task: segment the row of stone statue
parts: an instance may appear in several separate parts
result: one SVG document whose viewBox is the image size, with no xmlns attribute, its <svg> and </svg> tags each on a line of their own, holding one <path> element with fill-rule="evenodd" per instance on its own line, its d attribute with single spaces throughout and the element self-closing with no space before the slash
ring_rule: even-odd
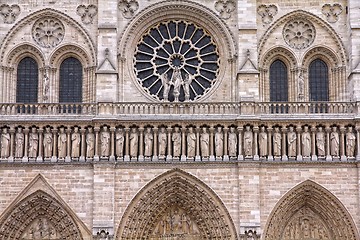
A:
<svg viewBox="0 0 360 240">
<path fill-rule="evenodd" d="M 49 126 L 42 128 L 33 127 L 29 128 L 19 127 L 12 129 L 3 126 L 1 133 L 1 158 L 30 159 L 80 159 L 107 158 L 129 160 L 169 160 L 174 159 L 217 160 L 270 159 L 302 159 L 335 158 L 350 159 L 355 157 L 357 138 L 353 127 L 349 126 L 340 128 L 336 126 L 325 128 L 321 126 L 311 128 L 307 125 L 295 128 L 294 126 L 282 127 L 278 126 L 270 127 L 263 126 L 257 127 L 247 125 L 243 127 L 231 126 L 227 128 L 222 126 L 210 127 L 206 126 L 198 127 L 191 126 L 185 127 L 176 126 L 170 127 L 161 126 L 157 128 L 149 126 L 144 128 L 134 127 L 127 128 L 102 126 L 97 128 L 89 127 L 74 127 L 70 128 L 64 127 L 53 128 Z"/>
</svg>

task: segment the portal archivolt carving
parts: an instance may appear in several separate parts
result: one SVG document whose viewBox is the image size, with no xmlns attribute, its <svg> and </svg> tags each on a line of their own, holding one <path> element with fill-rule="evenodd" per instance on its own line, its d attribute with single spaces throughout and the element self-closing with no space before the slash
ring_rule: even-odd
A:
<svg viewBox="0 0 360 240">
<path fill-rule="evenodd" d="M 355 224 L 349 213 L 337 198 L 328 191 L 319 185 L 311 181 L 306 181 L 296 187 L 284 196 L 277 205 L 271 214 L 265 229 L 265 239 L 270 240 L 317 240 L 324 239 L 341 240 L 345 239 L 352 240 L 359 239 Z"/>
<path fill-rule="evenodd" d="M 18 203 L 12 211 L 3 217 L 0 223 L 0 239 L 22 239 L 26 240 L 35 239 L 70 239 L 72 240 L 83 239 L 81 235 L 80 231 L 75 222 L 72 218 L 60 204 L 59 202 L 46 193 L 39 190 Z"/>
<path fill-rule="evenodd" d="M 235 228 L 229 214 L 219 198 L 207 187 L 196 178 L 178 169 L 174 169 L 158 177 L 146 186 L 138 194 L 133 200 L 125 212 L 117 233 L 118 239 L 212 239 L 237 239 Z"/>
</svg>

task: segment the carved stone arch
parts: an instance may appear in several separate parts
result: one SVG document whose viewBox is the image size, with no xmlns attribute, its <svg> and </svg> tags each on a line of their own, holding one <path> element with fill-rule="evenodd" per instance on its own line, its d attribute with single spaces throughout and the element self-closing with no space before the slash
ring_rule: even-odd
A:
<svg viewBox="0 0 360 240">
<path fill-rule="evenodd" d="M 354 222 L 350 214 L 345 207 L 339 200 L 339 199 L 326 189 L 313 181 L 307 180 L 292 189 L 281 198 L 270 215 L 266 224 L 264 233 L 265 239 L 271 240 L 294 239 L 323 239 L 340 240 L 345 239 L 352 240 L 359 239 L 359 235 Z"/>
<path fill-rule="evenodd" d="M 18 196 L 4 212 L 0 218 L 0 239 L 21 239 L 23 240 L 30 239 L 86 239 L 91 236 L 91 233 L 81 221 L 58 195 L 55 191 L 47 182 L 43 176 L 39 174 L 31 182 Z"/>
<path fill-rule="evenodd" d="M 82 63 L 83 67 L 84 68 L 85 68 L 92 65 L 93 64 L 90 56 L 85 49 L 84 49 L 80 46 L 75 45 L 72 43 L 73 44 L 68 44 L 60 46 L 54 50 L 49 59 L 49 63 L 51 67 L 58 68 L 59 68 L 61 64 L 66 58 L 73 57 L 77 59 Z"/>
<path fill-rule="evenodd" d="M 338 66 L 341 66 L 341 61 L 333 50 L 325 46 L 316 46 L 306 51 L 302 59 L 302 63 L 301 65 L 302 67 L 307 69 L 312 61 L 318 58 L 324 61 L 329 67 L 330 68 L 334 68 Z"/>
<path fill-rule="evenodd" d="M 229 213 L 220 198 L 205 184 L 195 177 L 179 169 L 173 169 L 157 177 L 141 189 L 129 204 L 122 218 L 115 239 L 163 239 L 160 237 L 173 236 L 180 233 L 183 236 L 188 234 L 197 239 L 238 239 L 234 224 Z M 167 217 L 174 219 L 179 212 L 190 223 L 185 229 L 189 231 L 181 230 L 172 232 L 167 227 L 166 221 Z"/>
<path fill-rule="evenodd" d="M 30 43 L 25 43 L 16 46 L 11 49 L 6 58 L 5 57 L 7 66 L 12 66 L 16 67 L 21 60 L 26 57 L 30 57 L 34 59 L 37 63 L 40 69 L 41 68 L 45 66 L 45 60 L 43 54 L 39 48 L 35 46 Z"/>
</svg>

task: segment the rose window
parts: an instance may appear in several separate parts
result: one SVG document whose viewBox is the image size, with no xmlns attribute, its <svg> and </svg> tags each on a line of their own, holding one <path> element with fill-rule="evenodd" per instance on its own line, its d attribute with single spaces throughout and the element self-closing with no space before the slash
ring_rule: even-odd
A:
<svg viewBox="0 0 360 240">
<path fill-rule="evenodd" d="M 156 25 L 148 30 L 143 36 L 137 46 L 134 58 L 135 73 L 138 81 L 145 91 L 155 99 L 172 102 L 197 100 L 208 92 L 217 80 L 219 69 L 219 58 L 218 49 L 212 37 L 204 30 L 192 23 L 181 21 L 170 21 Z"/>
<path fill-rule="evenodd" d="M 34 23 L 33 28 L 33 37 L 36 42 L 41 46 L 47 48 L 54 47 L 61 43 L 64 37 L 64 33 L 65 33 L 63 24 L 58 19 L 52 18 L 47 18 L 43 19 L 40 19 Z"/>
<path fill-rule="evenodd" d="M 297 49 L 303 49 L 309 46 L 313 43 L 315 36 L 315 28 L 312 23 L 307 20 L 303 19 L 296 19 L 287 23 L 284 27 L 283 32 L 283 36 L 285 41 L 289 46 L 294 48 Z"/>
</svg>

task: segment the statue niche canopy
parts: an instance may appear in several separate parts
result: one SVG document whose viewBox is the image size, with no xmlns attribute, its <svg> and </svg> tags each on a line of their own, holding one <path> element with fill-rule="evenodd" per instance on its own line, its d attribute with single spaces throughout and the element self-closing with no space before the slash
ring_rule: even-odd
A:
<svg viewBox="0 0 360 240">
<path fill-rule="evenodd" d="M 208 32 L 193 23 L 186 21 L 175 21 L 171 20 L 157 24 L 144 33 L 136 48 L 134 56 L 134 69 L 137 80 L 147 93 L 156 100 L 175 102 L 192 101 L 199 99 L 203 96 L 210 90 L 217 80 L 219 72 L 219 66 L 220 62 L 219 58 L 218 49 L 213 39 Z"/>
</svg>

